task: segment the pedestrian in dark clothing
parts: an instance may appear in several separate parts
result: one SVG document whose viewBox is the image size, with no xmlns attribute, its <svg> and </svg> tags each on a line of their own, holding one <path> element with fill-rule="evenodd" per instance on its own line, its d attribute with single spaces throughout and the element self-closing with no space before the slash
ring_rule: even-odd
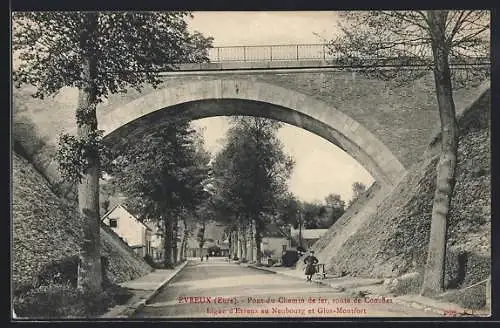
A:
<svg viewBox="0 0 500 328">
<path fill-rule="evenodd" d="M 209 256 L 210 255 L 206 254 L 206 261 L 208 261 Z"/>
<path fill-rule="evenodd" d="M 314 251 L 311 251 L 310 254 L 304 260 L 305 265 L 306 263 L 305 274 L 307 276 L 307 280 L 305 281 L 312 281 L 312 276 L 315 272 L 316 274 L 316 269 L 315 265 L 320 262 L 319 261 L 314 255 Z"/>
</svg>

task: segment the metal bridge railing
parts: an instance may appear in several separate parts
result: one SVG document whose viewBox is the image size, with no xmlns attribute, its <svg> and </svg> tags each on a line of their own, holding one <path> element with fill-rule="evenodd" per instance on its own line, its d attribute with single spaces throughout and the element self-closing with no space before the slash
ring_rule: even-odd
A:
<svg viewBox="0 0 500 328">
<path fill-rule="evenodd" d="M 333 55 L 329 54 L 327 45 L 323 44 L 298 44 L 296 45 L 280 45 L 258 46 L 242 46 L 220 47 L 216 47 L 209 49 L 209 55 L 210 61 L 215 63 L 220 62 L 252 62 L 259 61 L 288 61 L 311 60 L 321 60 L 334 59 Z"/>
<path fill-rule="evenodd" d="M 341 56 L 332 53 L 327 44 L 290 44 L 288 45 L 273 45 L 237 46 L 215 47 L 209 49 L 209 60 L 213 63 L 236 62 L 262 62 L 285 61 L 318 60 L 323 60 L 334 61 L 349 66 Z M 397 53 L 406 54 L 406 45 L 402 45 L 401 49 L 397 48 L 394 49 L 394 57 L 388 58 L 377 53 L 366 55 L 360 55 L 356 58 L 362 59 L 362 62 L 369 65 L 372 63 L 380 64 L 381 62 L 394 63 L 400 62 L 403 59 Z M 489 58 L 481 58 L 467 58 L 467 64 L 478 65 L 490 64 Z M 428 58 L 431 63 L 432 57 L 428 50 L 426 52 L 421 50 L 417 53 L 424 54 Z M 459 65 L 464 64 L 464 62 L 452 59 L 449 64 Z M 415 61 L 415 66 L 422 66 L 422 63 L 418 64 Z"/>
</svg>

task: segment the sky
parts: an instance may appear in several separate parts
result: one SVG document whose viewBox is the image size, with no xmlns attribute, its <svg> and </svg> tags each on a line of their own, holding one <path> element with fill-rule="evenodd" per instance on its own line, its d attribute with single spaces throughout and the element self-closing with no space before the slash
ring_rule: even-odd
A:
<svg viewBox="0 0 500 328">
<path fill-rule="evenodd" d="M 198 31 L 214 38 L 214 46 L 268 45 L 281 44 L 292 44 L 321 43 L 321 37 L 328 38 L 336 33 L 337 17 L 335 12 L 320 11 L 314 12 L 301 12 L 194 12 L 194 18 L 189 21 L 190 29 Z M 352 184 L 357 181 L 361 182 L 368 186 L 374 181 L 371 175 L 356 161 L 346 153 L 326 140 L 300 128 L 286 124 L 279 132 L 279 136 L 284 146 L 285 152 L 294 157 L 296 163 L 291 177 L 289 181 L 289 189 L 298 199 L 311 202 L 324 200 L 325 196 L 331 193 L 341 194 L 342 199 L 349 200 L 352 196 Z M 223 139 L 228 126 L 228 119 L 223 116 L 193 121 L 195 127 L 200 128 L 203 132 L 207 149 L 214 153 L 223 147 Z"/>
<path fill-rule="evenodd" d="M 332 11 L 273 11 L 226 11 L 224 12 L 193 12 L 194 18 L 188 22 L 191 30 L 196 30 L 214 38 L 214 46 L 270 45 L 281 44 L 320 43 L 322 39 L 314 34 L 324 37 L 334 35 L 337 28 L 337 14 Z"/>
</svg>

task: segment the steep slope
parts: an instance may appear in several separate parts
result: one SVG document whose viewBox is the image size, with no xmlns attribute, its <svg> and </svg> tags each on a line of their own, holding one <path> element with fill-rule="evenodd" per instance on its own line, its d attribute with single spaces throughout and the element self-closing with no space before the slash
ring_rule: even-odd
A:
<svg viewBox="0 0 500 328">
<path fill-rule="evenodd" d="M 311 250 L 315 251 L 317 257 L 323 262 L 331 257 L 331 254 L 336 254 L 342 246 L 352 235 L 356 233 L 359 229 L 370 217 L 376 209 L 378 204 L 382 201 L 388 193 L 388 190 L 382 189 L 378 183 L 374 182 L 364 195 L 360 196 L 346 211 L 312 247 Z M 297 270 L 302 271 L 306 265 L 300 260 L 297 264 Z M 332 265 L 327 261 L 325 269 L 330 270 Z"/>
<path fill-rule="evenodd" d="M 12 214 L 12 277 L 14 289 L 30 287 L 42 269 L 47 265 L 60 262 L 78 253 L 78 245 L 81 241 L 79 232 L 80 226 L 73 206 L 53 193 L 44 177 L 37 172 L 29 162 L 14 151 L 12 157 Z M 142 276 L 152 270 L 143 259 L 134 254 L 132 250 L 115 234 L 104 226 L 101 230 L 101 244 L 103 256 L 107 256 L 109 261 L 108 277 L 114 282 L 120 282 Z"/>
<path fill-rule="evenodd" d="M 435 142 L 424 155 L 422 159 L 411 168 L 407 175 L 360 227 L 357 232 L 349 237 L 337 252 L 332 252 L 321 259 L 326 262 L 330 272 L 337 274 L 342 272 L 354 276 L 377 277 L 394 277 L 413 270 L 421 270 L 426 260 L 433 197 L 435 186 L 435 168 L 439 154 L 439 143 Z M 491 259 L 490 241 L 491 205 L 490 191 L 491 187 L 490 114 L 490 91 L 488 90 L 470 107 L 459 117 L 460 135 L 458 154 L 457 180 L 452 200 L 448 236 L 447 278 L 445 283 L 450 284 L 454 281 L 456 286 L 467 286 L 484 279 L 489 275 Z M 334 237 L 321 243 L 335 243 Z M 459 257 L 467 259 L 460 265 Z"/>
</svg>

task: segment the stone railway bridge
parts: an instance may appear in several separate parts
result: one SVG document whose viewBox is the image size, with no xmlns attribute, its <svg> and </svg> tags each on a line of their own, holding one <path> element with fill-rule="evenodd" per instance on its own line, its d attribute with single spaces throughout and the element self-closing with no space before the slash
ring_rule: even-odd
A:
<svg viewBox="0 0 500 328">
<path fill-rule="evenodd" d="M 434 82 L 431 73 L 408 86 L 399 86 L 390 81 L 384 81 L 366 77 L 354 68 L 340 67 L 323 53 L 300 57 L 297 45 L 297 58 L 287 59 L 274 58 L 220 60 L 220 49 L 217 53 L 217 62 L 181 65 L 178 70 L 162 74 L 162 84 L 156 89 L 145 87 L 141 92 L 131 89 L 127 93 L 113 95 L 98 107 L 99 129 L 105 130 L 105 140 L 111 147 L 118 147 L 137 140 L 166 123 L 180 118 L 195 119 L 218 116 L 249 115 L 271 118 L 305 129 L 326 139 L 345 151 L 359 162 L 374 177 L 384 193 L 389 191 L 404 175 L 408 169 L 423 153 L 432 137 L 439 128 L 439 119 L 434 91 Z M 13 89 L 13 130 L 14 140 L 42 173 L 53 183 L 60 181 L 54 156 L 58 137 L 61 132 L 76 133 L 74 113 L 78 95 L 75 89 L 65 89 L 52 99 L 38 100 L 30 98 L 30 88 Z M 480 93 L 479 89 L 460 89 L 454 94 L 458 112 Z"/>
</svg>

